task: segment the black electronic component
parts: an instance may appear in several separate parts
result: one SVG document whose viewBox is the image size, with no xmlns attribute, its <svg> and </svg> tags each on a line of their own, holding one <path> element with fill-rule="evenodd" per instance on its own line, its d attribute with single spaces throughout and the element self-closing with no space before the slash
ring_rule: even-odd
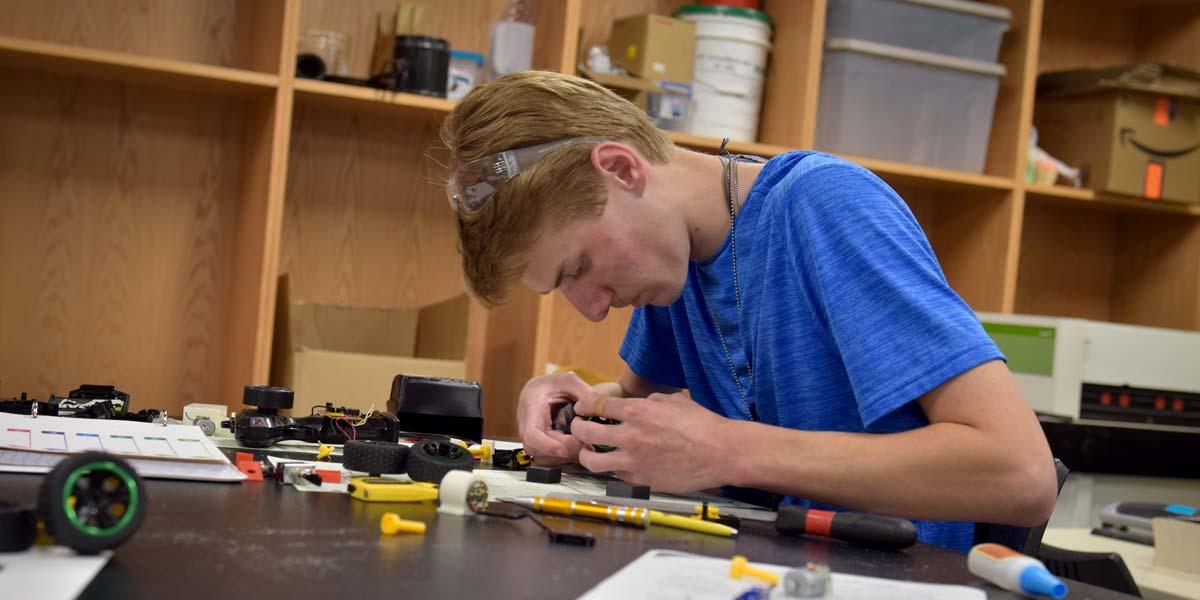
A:
<svg viewBox="0 0 1200 600">
<path fill-rule="evenodd" d="M 32 508 L 9 502 L 0 501 L 0 552 L 21 552 L 30 548 L 36 539 L 37 531 L 35 512 Z"/>
<path fill-rule="evenodd" d="M 575 411 L 574 401 L 553 408 L 551 416 L 552 424 L 552 429 L 568 435 L 572 433 L 571 426 L 576 419 L 580 419 L 607 425 L 612 424 L 619 424 L 619 421 L 593 416 L 586 417 L 578 415 Z M 615 450 L 617 447 L 606 445 L 593 445 L 593 449 L 598 452 L 609 452 Z"/>
<path fill-rule="evenodd" d="M 482 389 L 476 382 L 455 379 L 406 375 L 397 375 L 393 381 L 388 407 L 396 416 L 401 430 L 408 432 L 443 435 L 480 442 L 483 436 Z"/>
<path fill-rule="evenodd" d="M 243 403 L 258 409 L 241 413 L 235 421 L 226 421 L 221 424 L 233 430 L 235 438 L 244 446 L 255 448 L 267 447 L 283 440 L 296 440 L 314 443 L 340 444 L 352 440 L 365 440 L 395 442 L 399 439 L 399 426 L 395 417 L 387 413 L 377 412 L 365 417 L 359 411 L 325 405 L 326 414 L 316 414 L 299 418 L 278 414 L 279 410 L 293 408 L 294 392 L 287 388 L 268 386 L 245 386 Z"/>
<path fill-rule="evenodd" d="M 47 533 L 58 543 L 68 546 L 83 554 L 93 554 L 119 546 L 134 534 L 144 519 L 148 504 L 144 484 L 134 469 L 122 459 L 106 453 L 89 452 L 65 458 L 47 475 L 40 489 L 38 499 L 38 514 L 44 522 Z"/>
<path fill-rule="evenodd" d="M 551 542 L 571 545 L 585 546 L 589 547 L 594 546 L 595 540 L 593 536 L 589 533 L 578 533 L 566 532 L 555 530 L 548 530 L 549 538 Z"/>
<path fill-rule="evenodd" d="M 32 414 L 33 403 L 37 403 L 37 414 L 43 416 L 58 416 L 58 406 L 47 402 L 42 402 L 28 397 L 27 393 L 22 392 L 19 398 L 15 398 L 8 400 L 0 400 L 0 412 L 27 416 Z"/>
<path fill-rule="evenodd" d="M 415 481 L 434 483 L 440 483 L 445 474 L 453 470 L 460 470 L 471 471 L 474 465 L 474 458 L 469 451 L 454 443 L 435 441 L 423 441 L 415 444 L 411 447 L 408 457 L 407 472 L 410 478 Z"/>
<path fill-rule="evenodd" d="M 526 476 L 526 481 L 531 482 L 547 484 L 561 483 L 562 472 L 560 467 L 540 466 L 530 466 L 527 471 Z"/>
<path fill-rule="evenodd" d="M 128 393 L 122 391 L 111 385 L 84 384 L 68 393 L 66 398 L 51 395 L 49 403 L 57 406 L 57 416 L 76 416 L 94 418 L 110 418 L 128 413 L 130 397 Z"/>
<path fill-rule="evenodd" d="M 529 467 L 532 462 L 530 458 L 523 448 L 512 450 L 495 450 L 492 459 L 492 465 L 494 469 L 515 470 L 521 470 Z"/>
<path fill-rule="evenodd" d="M 404 473 L 408 465 L 409 448 L 401 444 L 390 442 L 358 440 L 347 441 L 343 450 L 343 467 L 353 471 L 363 472 L 376 476 L 384 474 Z"/>
<path fill-rule="evenodd" d="M 619 480 L 615 480 L 607 482 L 606 489 L 606 495 L 610 497 L 615 497 L 645 499 L 650 499 L 650 487 L 645 485 L 637 485 Z"/>
</svg>

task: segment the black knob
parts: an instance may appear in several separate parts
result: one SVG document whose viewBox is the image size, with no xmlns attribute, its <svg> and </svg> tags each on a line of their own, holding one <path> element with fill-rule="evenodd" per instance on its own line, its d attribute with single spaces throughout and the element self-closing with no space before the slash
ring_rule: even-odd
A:
<svg viewBox="0 0 1200 600">
<path fill-rule="evenodd" d="M 263 386 L 249 385 L 244 387 L 243 403 L 261 409 L 289 409 L 293 407 L 294 391 L 288 388 L 272 386 Z"/>
</svg>

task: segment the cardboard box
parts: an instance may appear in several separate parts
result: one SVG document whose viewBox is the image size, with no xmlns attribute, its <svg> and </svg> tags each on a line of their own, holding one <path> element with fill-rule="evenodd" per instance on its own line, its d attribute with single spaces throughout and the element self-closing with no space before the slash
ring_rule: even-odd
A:
<svg viewBox="0 0 1200 600">
<path fill-rule="evenodd" d="M 276 315 L 270 383 L 295 389 L 294 414 L 308 414 L 312 406 L 327 403 L 366 410 L 372 406 L 383 411 L 389 399 L 393 378 L 399 374 L 422 375 L 466 379 L 465 358 L 468 301 L 465 295 L 419 309 L 390 309 L 316 304 L 289 300 L 286 282 L 281 282 Z"/>
<path fill-rule="evenodd" d="M 1200 72 L 1186 68 L 1166 65 L 1148 64 L 1139 66 L 1100 70 L 1051 73 L 1039 77 L 1035 121 L 1038 131 L 1038 145 L 1070 166 L 1082 168 L 1085 185 L 1096 190 L 1160 200 L 1190 203 L 1200 202 Z"/>
<path fill-rule="evenodd" d="M 609 42 L 609 51 L 612 64 L 623 68 L 631 75 L 653 81 L 670 81 L 687 84 L 692 83 L 696 33 L 695 23 L 655 14 L 644 14 L 615 20 Z"/>
<path fill-rule="evenodd" d="M 684 129 L 690 105 L 692 89 L 690 85 L 667 81 L 653 81 L 641 78 L 596 72 L 586 68 L 580 67 L 580 74 L 612 90 L 620 96 L 630 101 L 649 115 L 656 126 L 662 129 L 676 131 Z"/>
</svg>

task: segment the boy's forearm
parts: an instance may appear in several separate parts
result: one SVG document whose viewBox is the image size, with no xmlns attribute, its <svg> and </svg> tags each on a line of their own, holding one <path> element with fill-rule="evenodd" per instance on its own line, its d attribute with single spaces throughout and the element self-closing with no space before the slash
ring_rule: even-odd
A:
<svg viewBox="0 0 1200 600">
<path fill-rule="evenodd" d="M 734 454 L 732 483 L 858 510 L 917 519 L 983 521 L 1030 526 L 1044 522 L 1049 512 L 1039 485 L 1052 465 L 1029 465 L 1006 456 L 1007 452 L 979 430 L 955 423 L 938 423 L 906 432 L 880 435 L 874 434 L 802 431 L 739 421 L 728 445 Z"/>
</svg>

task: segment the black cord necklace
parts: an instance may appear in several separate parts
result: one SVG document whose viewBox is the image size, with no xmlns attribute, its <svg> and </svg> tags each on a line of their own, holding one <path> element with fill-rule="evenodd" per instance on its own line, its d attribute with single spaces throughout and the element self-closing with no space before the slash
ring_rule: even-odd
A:
<svg viewBox="0 0 1200 600">
<path fill-rule="evenodd" d="M 737 170 L 737 162 L 766 162 L 762 157 L 729 154 L 725 149 L 729 139 L 724 138 L 718 152 L 718 157 L 723 166 L 723 181 L 724 193 L 730 217 L 730 229 L 729 234 L 733 284 L 735 293 L 735 301 L 739 327 L 743 327 L 742 319 L 743 309 L 737 267 L 736 242 L 736 218 L 739 208 L 740 193 Z M 727 341 L 715 311 L 710 307 L 710 315 L 713 321 L 726 357 L 729 370 L 739 394 L 740 399 L 749 420 L 754 421 L 758 420 L 755 404 L 738 376 Z M 746 338 L 743 332 L 742 338 L 748 378 L 753 383 L 752 364 L 748 348 L 745 342 Z"/>
</svg>

